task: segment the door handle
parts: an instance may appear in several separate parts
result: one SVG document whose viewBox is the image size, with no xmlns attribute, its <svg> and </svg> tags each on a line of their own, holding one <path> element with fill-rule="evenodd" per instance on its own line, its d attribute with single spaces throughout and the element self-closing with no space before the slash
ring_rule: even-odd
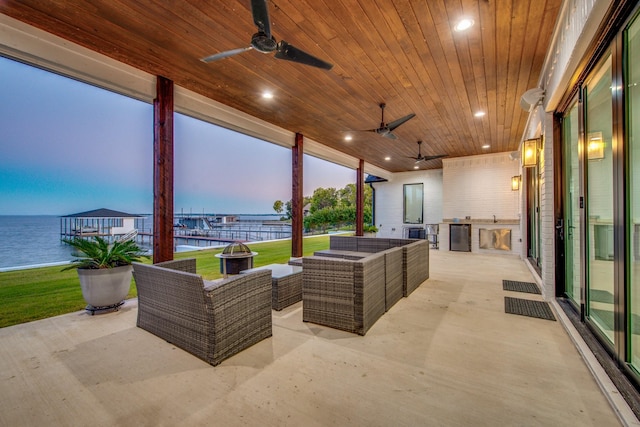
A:
<svg viewBox="0 0 640 427">
<path fill-rule="evenodd" d="M 560 240 L 564 240 L 564 220 L 561 218 L 556 221 L 556 223 L 555 228 L 557 232 L 560 239 Z"/>
</svg>

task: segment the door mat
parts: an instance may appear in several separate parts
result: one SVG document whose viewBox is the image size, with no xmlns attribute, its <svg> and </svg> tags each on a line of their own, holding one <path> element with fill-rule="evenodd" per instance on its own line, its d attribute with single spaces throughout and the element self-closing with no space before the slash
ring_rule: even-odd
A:
<svg viewBox="0 0 640 427">
<path fill-rule="evenodd" d="M 524 282 L 509 280 L 503 280 L 503 290 L 536 294 L 541 294 L 541 292 L 535 283 L 531 282 Z"/>
<path fill-rule="evenodd" d="M 523 299 L 509 297 L 505 297 L 505 313 L 520 315 L 555 321 L 555 317 L 548 303 L 543 301 L 538 301 Z"/>
</svg>

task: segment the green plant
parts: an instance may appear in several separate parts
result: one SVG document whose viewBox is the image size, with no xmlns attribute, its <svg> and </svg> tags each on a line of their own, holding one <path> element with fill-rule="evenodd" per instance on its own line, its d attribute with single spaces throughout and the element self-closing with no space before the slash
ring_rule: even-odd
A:
<svg viewBox="0 0 640 427">
<path fill-rule="evenodd" d="M 363 231 L 365 232 L 372 233 L 376 233 L 378 232 L 378 228 L 374 225 L 370 224 L 367 224 L 363 226 Z"/>
<path fill-rule="evenodd" d="M 131 240 L 123 241 L 115 241 L 112 243 L 96 235 L 93 240 L 89 240 L 77 237 L 72 239 L 63 239 L 63 241 L 79 251 L 82 255 L 77 256 L 69 266 L 65 267 L 62 271 L 75 268 L 80 269 L 100 269 L 111 268 L 128 265 L 135 261 L 139 261 L 143 258 L 148 258 L 144 250 L 139 247 L 136 242 Z"/>
<path fill-rule="evenodd" d="M 81 292 L 78 275 L 69 271 L 61 272 L 59 266 L 53 267 L 40 267 L 32 269 L 0 272 L 0 328 L 59 315 L 83 309 L 86 305 Z M 259 253 L 255 260 L 256 267 L 274 263 L 286 263 L 291 257 L 291 239 L 256 243 L 251 243 Z M 220 249 L 175 253 L 175 259 L 195 257 L 197 261 L 197 270 L 206 280 L 214 280 L 222 277 L 219 267 L 219 260 L 212 255 L 221 251 Z M 303 256 L 311 256 L 316 251 L 329 248 L 329 235 L 304 238 Z M 134 298 L 138 295 L 133 281 L 127 298 Z"/>
</svg>

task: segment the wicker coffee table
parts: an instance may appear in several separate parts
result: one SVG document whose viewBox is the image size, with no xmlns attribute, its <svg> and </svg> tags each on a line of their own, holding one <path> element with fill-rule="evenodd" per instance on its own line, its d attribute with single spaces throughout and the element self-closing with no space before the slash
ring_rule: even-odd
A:
<svg viewBox="0 0 640 427">
<path fill-rule="evenodd" d="M 271 264 L 263 266 L 241 271 L 241 274 L 258 270 L 272 270 L 272 308 L 277 311 L 283 310 L 282 309 L 302 300 L 302 267 L 285 264 Z"/>
</svg>

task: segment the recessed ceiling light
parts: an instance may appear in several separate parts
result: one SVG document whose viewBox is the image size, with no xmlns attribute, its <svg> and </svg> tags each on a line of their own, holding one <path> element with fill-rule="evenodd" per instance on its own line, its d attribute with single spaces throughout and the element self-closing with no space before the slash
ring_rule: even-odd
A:
<svg viewBox="0 0 640 427">
<path fill-rule="evenodd" d="M 383 159 L 386 161 L 390 161 L 391 159 L 392 158 L 388 156 Z"/>
<path fill-rule="evenodd" d="M 419 169 L 419 166 L 415 165 L 417 166 L 414 166 L 414 169 L 417 169 L 415 170 Z"/>
<path fill-rule="evenodd" d="M 454 26 L 454 30 L 458 32 L 464 31 L 470 28 L 474 25 L 474 21 L 471 19 L 467 18 L 463 18 Z"/>
<path fill-rule="evenodd" d="M 476 117 L 481 117 L 485 116 L 486 113 L 483 111 L 478 111 L 473 115 Z"/>
<path fill-rule="evenodd" d="M 272 99 L 274 96 L 272 92 L 266 91 L 262 93 L 262 97 L 265 99 Z"/>
<path fill-rule="evenodd" d="M 483 150 L 484 149 L 486 149 L 490 148 L 490 145 L 489 144 L 486 144 L 482 145 Z"/>
<path fill-rule="evenodd" d="M 346 135 L 344 139 L 346 141 L 350 141 L 354 138 L 350 135 Z"/>
</svg>

